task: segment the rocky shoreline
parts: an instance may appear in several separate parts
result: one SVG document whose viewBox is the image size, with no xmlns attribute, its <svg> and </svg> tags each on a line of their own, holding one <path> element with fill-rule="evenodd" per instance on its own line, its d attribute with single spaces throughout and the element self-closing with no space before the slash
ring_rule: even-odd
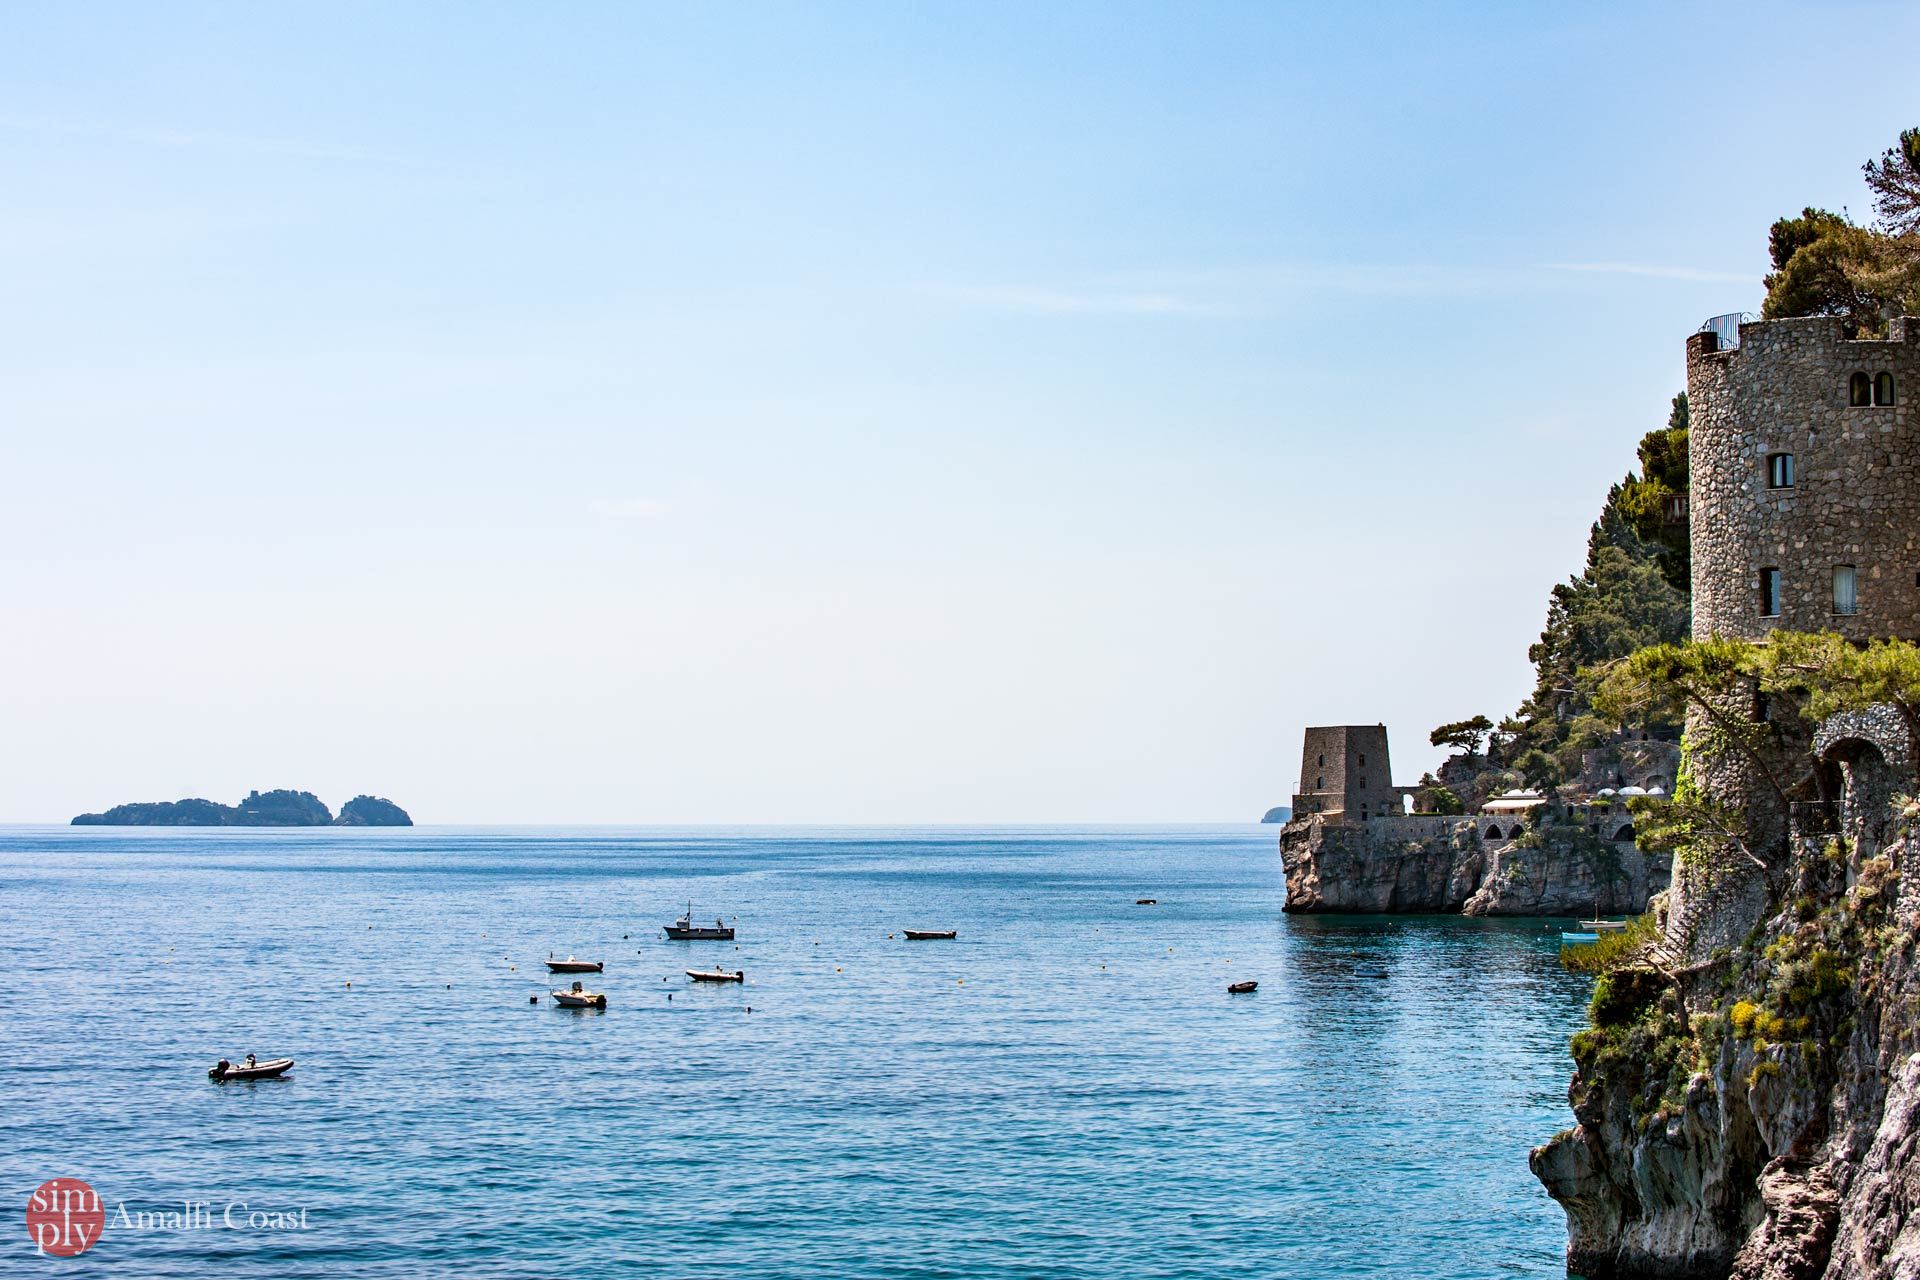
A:
<svg viewBox="0 0 1920 1280">
<path fill-rule="evenodd" d="M 1534 840 L 1487 841 L 1476 820 L 1462 817 L 1392 816 L 1348 824 L 1309 814 L 1285 824 L 1278 841 L 1287 884 L 1286 912 L 1443 913 L 1477 916 L 1566 916 L 1639 914 L 1668 879 L 1670 863 L 1666 855 L 1645 853 L 1630 845 L 1550 829 Z"/>
</svg>

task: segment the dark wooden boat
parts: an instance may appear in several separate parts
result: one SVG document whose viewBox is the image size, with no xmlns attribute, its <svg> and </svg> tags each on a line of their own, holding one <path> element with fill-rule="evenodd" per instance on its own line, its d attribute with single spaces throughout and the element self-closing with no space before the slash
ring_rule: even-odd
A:
<svg viewBox="0 0 1920 1280">
<path fill-rule="evenodd" d="M 1252 980 L 1237 981 L 1230 984 L 1227 989 L 1230 994 L 1241 994 L 1254 992 L 1257 988 L 1259 982 Z"/>
<path fill-rule="evenodd" d="M 607 998 L 604 993 L 586 991 L 580 982 L 575 981 L 567 991 L 553 990 L 549 994 L 556 1008 L 606 1008 Z"/>
<path fill-rule="evenodd" d="M 675 922 L 663 927 L 668 940 L 709 940 L 730 941 L 735 938 L 735 929 L 717 918 L 713 926 L 695 925 L 691 917 L 691 906 L 690 901 L 686 912 Z"/>
<path fill-rule="evenodd" d="M 262 1061 L 231 1063 L 223 1059 L 208 1071 L 209 1078 L 216 1081 L 269 1079 L 279 1077 L 295 1064 L 291 1057 Z"/>
<path fill-rule="evenodd" d="M 953 930 L 942 931 L 920 930 L 907 929 L 902 931 L 906 940 L 955 940 L 958 932 Z"/>
<path fill-rule="evenodd" d="M 725 983 L 729 982 L 744 983 L 744 971 L 705 971 L 689 969 L 685 971 L 688 977 L 696 981 Z"/>
<path fill-rule="evenodd" d="M 1148 897 L 1150 898 L 1141 898 L 1136 900 L 1136 905 L 1157 905 L 1157 899 Z"/>
<path fill-rule="evenodd" d="M 564 960 L 549 959 L 546 963 L 551 973 L 603 973 L 603 962 L 578 960 L 571 957 Z"/>
</svg>

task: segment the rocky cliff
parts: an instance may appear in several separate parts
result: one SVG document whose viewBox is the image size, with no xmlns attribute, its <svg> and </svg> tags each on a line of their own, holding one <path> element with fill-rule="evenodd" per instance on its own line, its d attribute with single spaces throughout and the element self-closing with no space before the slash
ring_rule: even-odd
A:
<svg viewBox="0 0 1920 1280">
<path fill-rule="evenodd" d="M 1625 963 L 1598 978 L 1589 1028 L 1574 1040 L 1576 1074 L 1569 1095 L 1578 1124 L 1532 1152 L 1531 1168 L 1568 1213 L 1570 1270 L 1588 1277 L 1734 1277 L 1738 1280 L 1912 1280 L 1920 1275 L 1920 987 L 1915 951 L 1920 905 L 1907 839 L 1866 855 L 1846 854 L 1840 842 L 1799 841 L 1787 903 L 1742 943 L 1701 957 L 1667 950 L 1675 944 L 1653 929 Z"/>
<path fill-rule="evenodd" d="M 1412 913 L 1462 913 L 1470 915 L 1574 915 L 1640 913 L 1668 877 L 1667 859 L 1579 832 L 1550 830 L 1533 840 L 1486 842 L 1473 819 L 1454 817 L 1387 817 L 1349 825 L 1311 814 L 1291 821 L 1281 830 L 1280 847 L 1287 884 L 1287 912 Z"/>
</svg>

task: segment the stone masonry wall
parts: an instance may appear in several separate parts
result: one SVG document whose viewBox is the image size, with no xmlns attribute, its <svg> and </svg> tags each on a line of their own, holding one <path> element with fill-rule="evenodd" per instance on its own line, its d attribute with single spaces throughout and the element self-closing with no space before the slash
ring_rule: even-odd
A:
<svg viewBox="0 0 1920 1280">
<path fill-rule="evenodd" d="M 1737 349 L 1718 350 L 1715 334 L 1695 334 L 1686 344 L 1690 434 L 1693 633 L 1697 639 L 1714 634 L 1758 639 L 1774 628 L 1839 631 L 1852 637 L 1897 636 L 1920 639 L 1920 379 L 1920 319 L 1894 320 L 1887 341 L 1848 341 L 1838 319 L 1813 317 L 1744 324 Z M 1857 372 L 1873 378 L 1884 371 L 1894 376 L 1893 405 L 1850 405 L 1848 380 Z M 1833 571 L 1844 564 L 1856 568 L 1858 612 L 1847 617 L 1834 612 Z M 1777 618 L 1761 613 L 1760 570 L 1779 568 L 1782 594 Z M 1769 488 L 1768 457 L 1778 452 L 1794 455 L 1793 487 Z"/>
<path fill-rule="evenodd" d="M 1401 790 L 1392 784 L 1387 731 L 1383 725 L 1309 727 L 1304 734 L 1299 792 L 1292 799 L 1294 815 L 1345 813 L 1348 820 L 1402 812 Z"/>
</svg>

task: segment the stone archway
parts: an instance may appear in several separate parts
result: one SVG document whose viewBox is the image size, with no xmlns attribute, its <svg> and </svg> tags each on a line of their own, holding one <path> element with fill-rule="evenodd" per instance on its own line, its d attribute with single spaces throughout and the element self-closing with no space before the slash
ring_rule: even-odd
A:
<svg viewBox="0 0 1920 1280">
<path fill-rule="evenodd" d="M 1856 845 L 1855 858 L 1874 856 L 1886 839 L 1892 795 L 1913 785 L 1915 752 L 1912 738 L 1901 715 L 1889 706 L 1878 706 L 1863 712 L 1831 716 L 1815 734 L 1814 744 L 1825 799 L 1832 802 L 1839 830 Z"/>
<path fill-rule="evenodd" d="M 1490 824 L 1485 830 L 1483 834 L 1484 839 L 1490 841 L 1497 841 L 1503 838 L 1500 827 Z"/>
<path fill-rule="evenodd" d="M 1632 842 L 1636 837 L 1636 832 L 1633 823 L 1628 822 L 1621 825 L 1613 834 L 1611 839 L 1616 842 Z"/>
</svg>

